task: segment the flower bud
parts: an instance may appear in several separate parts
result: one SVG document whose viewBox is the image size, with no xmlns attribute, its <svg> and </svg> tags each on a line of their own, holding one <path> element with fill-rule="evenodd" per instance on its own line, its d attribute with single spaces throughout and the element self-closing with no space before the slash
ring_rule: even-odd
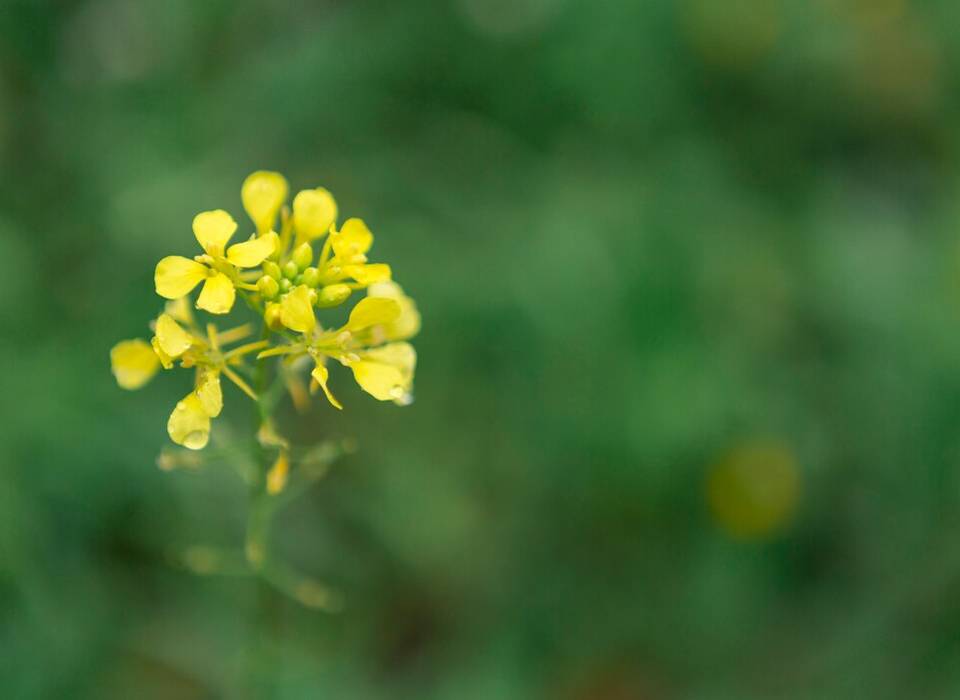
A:
<svg viewBox="0 0 960 700">
<path fill-rule="evenodd" d="M 324 286 L 318 296 L 317 305 L 321 308 L 326 308 L 336 306 L 344 302 L 352 294 L 352 290 L 347 284 L 340 283 Z"/>
<path fill-rule="evenodd" d="M 302 243 L 294 252 L 292 258 L 300 270 L 303 270 L 311 264 L 313 257 L 313 251 L 309 243 Z"/>
<path fill-rule="evenodd" d="M 266 324 L 271 330 L 278 331 L 282 329 L 283 325 L 281 321 L 281 308 L 279 304 L 275 303 L 271 303 L 266 306 L 264 314 L 264 320 Z"/>
<path fill-rule="evenodd" d="M 283 276 L 288 279 L 292 279 L 299 273 L 299 269 L 296 263 L 292 259 L 284 264 L 282 268 Z"/>
<path fill-rule="evenodd" d="M 285 278 L 280 280 L 279 286 L 281 292 L 286 293 L 290 291 L 293 287 L 293 283 L 288 279 Z"/>
<path fill-rule="evenodd" d="M 263 270 L 265 274 L 277 281 L 281 280 L 282 274 L 281 269 L 277 263 L 268 260 L 263 263 Z"/>
<path fill-rule="evenodd" d="M 258 292 L 265 298 L 270 299 L 275 298 L 279 292 L 280 286 L 276 279 L 271 276 L 265 275 L 259 279 L 257 283 Z"/>
<path fill-rule="evenodd" d="M 319 270 L 315 267 L 308 267 L 302 271 L 302 283 L 310 287 L 314 287 L 318 286 L 320 279 Z"/>
</svg>

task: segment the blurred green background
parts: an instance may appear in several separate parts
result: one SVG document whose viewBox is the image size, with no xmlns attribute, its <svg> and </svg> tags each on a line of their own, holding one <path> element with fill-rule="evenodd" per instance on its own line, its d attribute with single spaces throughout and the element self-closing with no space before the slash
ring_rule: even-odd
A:
<svg viewBox="0 0 960 700">
<path fill-rule="evenodd" d="M 960 44 L 960 5 L 952 0 L 452 0 L 448 2 L 82 1 L 5 0 L 0 7 L 0 301 L 3 419 L 0 423 L 0 683 L 7 698 L 381 698 L 528 699 L 954 698 L 960 696 Z M 342 216 L 363 216 L 377 237 L 374 260 L 388 261 L 423 313 L 415 405 L 403 410 L 370 399 L 334 367 L 331 385 L 348 410 L 283 411 L 286 427 L 302 441 L 354 436 L 360 448 L 280 518 L 274 542 L 298 566 L 346 592 L 347 608 L 332 617 L 274 596 L 265 629 L 255 627 L 256 592 L 250 579 L 196 576 L 171 565 L 170 553 L 194 544 L 239 545 L 247 494 L 228 468 L 163 473 L 155 466 L 168 414 L 190 379 L 170 372 L 135 394 L 116 388 L 107 351 L 118 339 L 148 336 L 147 322 L 162 308 L 151 281 L 157 258 L 194 251 L 189 222 L 199 210 L 224 207 L 241 219 L 239 184 L 257 168 L 280 169 L 296 189 L 324 185 L 338 197 Z M 225 425 L 248 426 L 250 403 L 228 387 Z"/>
</svg>

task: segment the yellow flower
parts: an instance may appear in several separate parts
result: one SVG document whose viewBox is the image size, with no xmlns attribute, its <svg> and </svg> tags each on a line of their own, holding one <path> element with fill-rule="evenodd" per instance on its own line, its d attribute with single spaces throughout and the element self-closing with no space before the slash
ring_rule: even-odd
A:
<svg viewBox="0 0 960 700">
<path fill-rule="evenodd" d="M 206 411 L 196 392 L 192 392 L 178 402 L 168 421 L 168 433 L 174 442 L 190 449 L 197 450 L 204 448 L 208 443 L 211 424 L 211 417 Z"/>
<path fill-rule="evenodd" d="M 317 294 L 305 285 L 300 285 L 285 295 L 280 301 L 280 319 L 283 325 L 292 330 L 302 333 L 307 333 L 313 330 L 316 325 L 316 318 L 313 311 L 311 295 Z"/>
<path fill-rule="evenodd" d="M 407 296 L 399 285 L 391 281 L 387 281 L 371 285 L 367 291 L 369 297 L 394 299 L 400 307 L 400 315 L 392 321 L 382 324 L 378 332 L 384 340 L 392 341 L 407 340 L 417 335 L 421 326 L 421 317 L 413 299 Z"/>
<path fill-rule="evenodd" d="M 241 197 L 244 208 L 256 226 L 258 233 L 263 234 L 273 229 L 277 215 L 286 199 L 288 191 L 288 185 L 286 179 L 279 173 L 268 171 L 256 171 L 246 178 L 241 189 Z"/>
<path fill-rule="evenodd" d="M 312 377 L 334 407 L 341 409 L 342 405 L 333 395 L 328 386 L 329 373 L 325 363 L 327 357 L 335 359 L 351 370 L 359 386 L 365 391 L 379 400 L 405 405 L 412 401 L 412 387 L 416 363 L 416 352 L 410 344 L 405 342 L 392 342 L 380 345 L 389 334 L 387 330 L 399 324 L 409 332 L 412 327 L 410 322 L 403 319 L 403 315 L 416 312 L 413 302 L 399 292 L 397 298 L 369 296 L 360 301 L 353 309 L 346 324 L 341 328 L 323 332 L 314 338 L 306 349 L 315 361 Z M 288 352 L 297 352 L 301 346 L 294 345 L 261 353 L 261 357 Z M 419 315 L 416 319 L 419 328 Z"/>
<path fill-rule="evenodd" d="M 412 385 L 416 362 L 416 352 L 410 343 L 398 342 L 358 353 L 360 359 L 349 361 L 348 365 L 352 371 L 355 379 L 362 389 L 381 401 L 393 401 L 398 404 L 405 405 L 412 402 Z"/>
<path fill-rule="evenodd" d="M 119 386 L 124 389 L 135 390 L 145 385 L 158 372 L 160 365 L 159 358 L 149 344 L 140 339 L 122 341 L 114 346 L 110 351 L 111 363 L 111 368 Z"/>
<path fill-rule="evenodd" d="M 309 241 L 320 238 L 325 235 L 334 224 L 337 216 L 337 205 L 331 193 L 323 188 L 319 187 L 312 190 L 303 190 L 294 197 L 293 204 L 293 219 L 298 241 Z"/>
<path fill-rule="evenodd" d="M 332 284 L 348 278 L 352 279 L 361 287 L 391 279 L 392 274 L 390 266 L 385 264 L 368 264 L 367 254 L 372 246 L 374 237 L 362 219 L 352 218 L 347 220 L 339 231 L 331 227 L 330 236 L 322 254 L 322 262 L 321 279 L 323 284 Z M 333 257 L 328 260 L 327 256 L 332 249 Z"/>
<path fill-rule="evenodd" d="M 224 314 L 230 312 L 235 300 L 235 285 L 239 280 L 236 268 L 249 268 L 259 266 L 275 249 L 275 237 L 263 236 L 225 248 L 237 228 L 237 224 L 229 214 L 221 209 L 199 213 L 193 220 L 193 231 L 205 254 L 192 260 L 181 256 L 167 256 L 158 263 L 155 272 L 155 286 L 158 294 L 168 299 L 178 299 L 188 294 L 203 280 L 204 284 L 196 303 L 196 307 L 215 314 Z"/>
</svg>

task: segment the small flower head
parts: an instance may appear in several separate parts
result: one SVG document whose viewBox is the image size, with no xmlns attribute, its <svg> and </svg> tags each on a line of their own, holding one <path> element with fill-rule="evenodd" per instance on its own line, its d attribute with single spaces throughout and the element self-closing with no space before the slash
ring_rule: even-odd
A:
<svg viewBox="0 0 960 700">
<path fill-rule="evenodd" d="M 322 187 L 300 190 L 287 208 L 288 184 L 280 173 L 258 170 L 243 182 L 240 199 L 256 230 L 248 239 L 230 245 L 239 225 L 229 213 L 220 209 L 198 213 L 191 227 L 202 252 L 192 258 L 174 255 L 163 258 L 155 268 L 156 293 L 170 301 L 152 324 L 154 334 L 149 343 L 141 339 L 122 341 L 111 350 L 111 368 L 121 388 L 139 389 L 162 369 L 189 369 L 193 389 L 173 407 L 167 426 L 171 440 L 194 451 L 208 445 L 213 420 L 221 414 L 224 398 L 221 380 L 225 377 L 253 400 L 261 400 L 245 380 L 271 361 L 298 410 L 305 409 L 309 399 L 305 381 L 310 381 L 312 390 L 322 390 L 332 407 L 344 407 L 330 390 L 330 366 L 337 363 L 349 369 L 360 388 L 378 400 L 405 404 L 410 402 L 417 353 L 407 341 L 420 330 L 420 316 L 414 303 L 392 279 L 391 267 L 368 259 L 375 238 L 362 219 L 350 218 L 337 228 L 338 207 L 331 193 Z M 192 311 L 189 297 L 199 287 L 194 307 L 211 314 L 223 315 L 234 309 L 238 296 L 256 316 L 262 339 L 229 348 L 254 332 L 249 323 L 220 332 L 212 323 L 203 327 Z M 358 290 L 367 290 L 342 326 L 328 325 L 317 313 L 349 302 Z M 272 490 L 282 491 L 288 468 L 286 445 L 271 470 Z"/>
<path fill-rule="evenodd" d="M 200 282 L 204 283 L 196 304 L 197 308 L 216 314 L 227 314 L 233 307 L 236 296 L 236 285 L 240 282 L 239 269 L 257 267 L 274 252 L 276 244 L 275 238 L 270 236 L 252 237 L 247 241 L 235 244 L 227 248 L 227 244 L 237 229 L 237 224 L 229 214 L 221 209 L 199 213 L 193 220 L 193 232 L 205 254 L 191 260 L 181 256 L 167 256 L 158 263 L 155 272 L 155 288 L 160 296 L 173 300 L 182 298 L 191 292 Z"/>
</svg>

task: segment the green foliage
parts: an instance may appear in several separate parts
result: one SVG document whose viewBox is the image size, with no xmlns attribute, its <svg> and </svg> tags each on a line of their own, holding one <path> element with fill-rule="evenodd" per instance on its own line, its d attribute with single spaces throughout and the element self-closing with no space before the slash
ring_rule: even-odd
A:
<svg viewBox="0 0 960 700">
<path fill-rule="evenodd" d="M 960 688 L 955 611 L 960 511 L 960 298 L 957 124 L 960 5 L 952 1 L 754 0 L 724 14 L 706 0 L 361 3 L 11 0 L 0 11 L 0 360 L 6 368 L 0 458 L 0 679 L 8 697 L 240 697 L 252 686 L 281 698 L 766 698 L 955 697 Z M 241 577 L 193 575 L 177 557 L 197 545 L 230 548 L 242 540 L 247 495 L 226 463 L 167 473 L 154 465 L 170 408 L 191 386 L 171 382 L 123 395 L 110 376 L 107 352 L 116 339 L 144 335 L 163 303 L 153 292 L 153 264 L 169 251 L 195 248 L 189 223 L 196 212 L 223 206 L 239 213 L 242 177 L 261 167 L 331 189 L 344 216 L 362 215 L 423 316 L 415 403 L 403 411 L 365 399 L 356 386 L 337 391 L 347 411 L 279 409 L 296 445 L 355 436 L 359 445 L 282 513 L 272 532 L 285 561 L 346 593 L 341 614 L 314 613 Z M 797 509 L 764 535 L 738 540 L 707 505 L 708 474 L 744 446 L 773 440 L 800 472 Z M 248 426 L 248 407 L 235 400 L 217 421 Z"/>
</svg>

